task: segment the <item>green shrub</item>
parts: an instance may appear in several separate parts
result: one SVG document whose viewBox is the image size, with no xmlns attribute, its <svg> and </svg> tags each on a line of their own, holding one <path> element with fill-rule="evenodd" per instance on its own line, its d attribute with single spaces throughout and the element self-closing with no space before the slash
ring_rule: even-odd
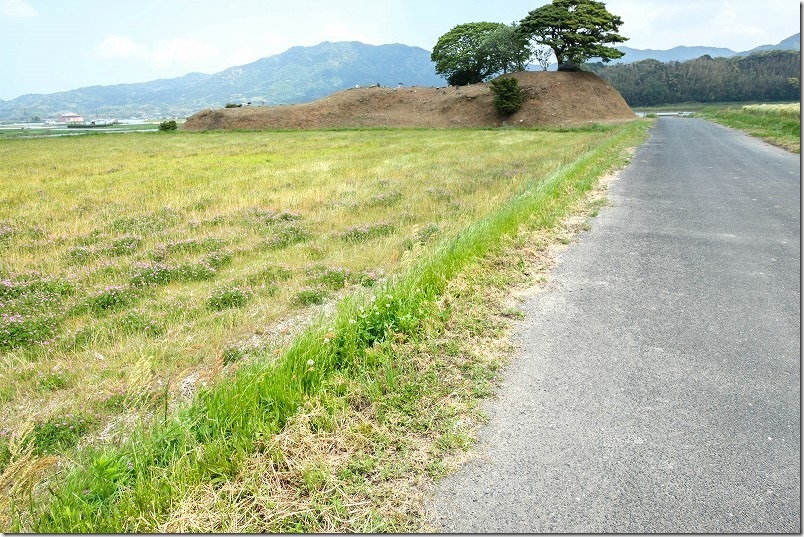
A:
<svg viewBox="0 0 804 537">
<path fill-rule="evenodd" d="M 168 120 L 161 123 L 158 127 L 159 131 L 165 132 L 177 130 L 178 126 L 175 120 Z"/>
<path fill-rule="evenodd" d="M 513 114 L 521 108 L 523 101 L 523 94 L 516 78 L 505 77 L 501 77 L 491 81 L 491 90 L 494 95 L 494 103 L 495 107 L 499 113 L 507 115 Z"/>
</svg>

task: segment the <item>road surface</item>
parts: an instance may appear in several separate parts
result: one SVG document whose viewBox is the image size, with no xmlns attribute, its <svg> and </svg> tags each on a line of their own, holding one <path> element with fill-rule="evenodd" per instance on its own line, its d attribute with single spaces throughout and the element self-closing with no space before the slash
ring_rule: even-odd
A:
<svg viewBox="0 0 804 537">
<path fill-rule="evenodd" d="M 438 484 L 432 503 L 432 522 L 444 532 L 660 533 L 801 532 L 800 394 L 800 158 L 728 128 L 696 119 L 660 118 L 650 137 L 608 192 L 612 207 L 603 209 L 588 232 L 562 255 L 549 289 L 524 303 L 526 318 L 515 331 L 520 351 L 506 371 L 498 398 L 488 404 L 490 423 L 481 430 L 477 458 Z"/>
</svg>

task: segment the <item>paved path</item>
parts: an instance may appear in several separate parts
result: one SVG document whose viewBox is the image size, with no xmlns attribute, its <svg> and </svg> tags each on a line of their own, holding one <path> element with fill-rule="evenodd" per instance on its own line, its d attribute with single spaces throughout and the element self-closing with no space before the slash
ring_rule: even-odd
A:
<svg viewBox="0 0 804 537">
<path fill-rule="evenodd" d="M 551 289 L 525 302 L 526 319 L 516 330 L 521 353 L 506 370 L 499 397 L 488 405 L 491 421 L 480 434 L 480 457 L 440 483 L 433 499 L 434 520 L 445 532 L 695 532 L 801 532 L 800 393 L 800 158 L 737 132 L 697 119 L 660 118 L 651 136 L 609 191 L 613 207 L 603 209 L 588 232 L 562 255 Z"/>
</svg>

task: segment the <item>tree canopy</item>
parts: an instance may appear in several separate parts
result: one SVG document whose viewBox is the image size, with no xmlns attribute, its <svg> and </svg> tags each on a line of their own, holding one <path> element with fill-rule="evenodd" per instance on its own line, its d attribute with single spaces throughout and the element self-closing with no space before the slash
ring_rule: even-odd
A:
<svg viewBox="0 0 804 537">
<path fill-rule="evenodd" d="M 626 41 L 627 39 L 617 33 L 622 23 L 621 17 L 609 13 L 603 2 L 594 0 L 553 0 L 551 4 L 547 4 L 530 12 L 520 23 L 520 31 L 525 33 L 537 46 L 546 46 L 552 49 L 556 57 L 559 70 L 579 70 L 580 64 L 591 58 L 599 58 L 604 62 L 622 57 L 624 53 L 613 47 L 607 45 Z"/>
<path fill-rule="evenodd" d="M 519 30 L 516 25 L 508 25 L 501 23 L 478 22 L 459 25 L 440 37 L 431 54 L 431 60 L 435 62 L 436 73 L 445 77 L 450 85 L 463 85 L 482 82 L 498 73 L 519 70 L 524 70 L 532 53 L 529 44 L 529 38 Z"/>
<path fill-rule="evenodd" d="M 792 101 L 800 98 L 799 80 L 801 69 L 801 55 L 799 51 L 782 50 L 755 53 L 744 57 L 716 58 L 706 55 L 694 60 L 682 62 L 675 61 L 663 63 L 651 58 L 628 64 L 605 65 L 601 63 L 587 64 L 583 67 L 592 71 L 608 81 L 623 97 L 630 106 L 650 106 L 662 104 L 693 102 L 715 103 L 719 102 Z"/>
</svg>

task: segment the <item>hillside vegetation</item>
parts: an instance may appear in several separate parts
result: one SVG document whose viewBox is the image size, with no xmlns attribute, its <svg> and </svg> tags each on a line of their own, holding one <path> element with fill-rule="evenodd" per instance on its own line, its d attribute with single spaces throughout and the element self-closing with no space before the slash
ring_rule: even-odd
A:
<svg viewBox="0 0 804 537">
<path fill-rule="evenodd" d="M 511 115 L 501 115 L 496 111 L 489 83 L 437 88 L 412 87 L 373 87 L 348 89 L 311 103 L 278 107 L 248 107 L 229 109 L 205 110 L 189 117 L 182 129 L 194 131 L 225 129 L 305 129 L 372 127 L 421 127 L 440 128 L 461 127 L 484 128 L 508 125 L 531 127 L 536 126 L 560 126 L 633 120 L 635 116 L 618 92 L 609 84 L 592 73 L 544 72 L 520 72 L 504 76 L 517 78 L 524 95 L 524 101 L 519 111 Z"/>
<path fill-rule="evenodd" d="M 655 60 L 644 60 L 633 63 L 608 66 L 602 64 L 586 64 L 585 68 L 595 72 L 615 87 L 630 106 L 651 106 L 663 104 L 695 102 L 705 103 L 726 102 L 799 101 L 800 96 L 801 56 L 799 51 L 770 51 L 753 54 L 745 57 L 717 58 L 706 56 L 691 61 L 663 63 Z"/>
</svg>

